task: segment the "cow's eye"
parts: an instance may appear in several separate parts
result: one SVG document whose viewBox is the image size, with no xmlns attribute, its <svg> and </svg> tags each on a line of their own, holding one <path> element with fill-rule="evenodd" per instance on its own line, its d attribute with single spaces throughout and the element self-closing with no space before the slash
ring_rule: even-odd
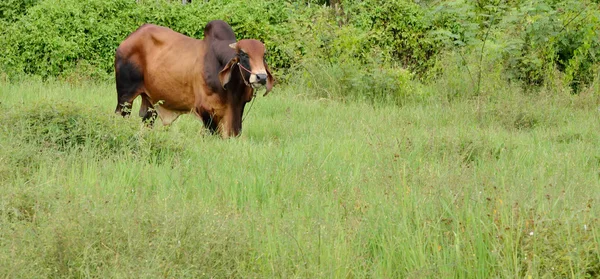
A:
<svg viewBox="0 0 600 279">
<path fill-rule="evenodd" d="M 242 51 L 241 50 L 239 54 L 240 58 L 244 58 L 246 59 L 248 58 L 248 54 Z"/>
</svg>

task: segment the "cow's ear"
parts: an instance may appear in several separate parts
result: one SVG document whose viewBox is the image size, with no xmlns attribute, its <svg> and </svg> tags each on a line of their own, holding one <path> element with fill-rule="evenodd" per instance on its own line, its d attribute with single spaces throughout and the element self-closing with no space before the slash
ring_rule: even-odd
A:
<svg viewBox="0 0 600 279">
<path fill-rule="evenodd" d="M 225 89 L 227 84 L 229 83 L 231 76 L 231 69 L 236 62 L 237 64 L 237 58 L 232 58 L 228 63 L 218 74 L 220 82 L 223 88 Z"/>
<path fill-rule="evenodd" d="M 272 90 L 275 80 L 272 75 L 270 70 L 265 60 L 264 64 L 267 74 L 268 78 L 267 76 L 266 92 L 262 95 L 265 96 Z"/>
</svg>

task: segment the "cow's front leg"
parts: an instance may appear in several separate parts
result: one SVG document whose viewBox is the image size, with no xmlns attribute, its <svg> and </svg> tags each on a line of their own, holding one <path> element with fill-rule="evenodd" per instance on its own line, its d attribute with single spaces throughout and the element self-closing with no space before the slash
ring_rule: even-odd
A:
<svg viewBox="0 0 600 279">
<path fill-rule="evenodd" d="M 223 119 L 220 124 L 219 128 L 222 138 L 237 137 L 241 133 L 242 125 L 242 110 L 234 106 L 229 106 L 226 110 Z"/>
<path fill-rule="evenodd" d="M 215 134 L 218 128 L 219 124 L 219 118 L 214 115 L 215 114 L 210 113 L 207 111 L 203 110 L 203 111 L 199 113 L 199 115 L 202 120 L 205 127 L 205 128 L 209 130 L 211 134 Z"/>
</svg>

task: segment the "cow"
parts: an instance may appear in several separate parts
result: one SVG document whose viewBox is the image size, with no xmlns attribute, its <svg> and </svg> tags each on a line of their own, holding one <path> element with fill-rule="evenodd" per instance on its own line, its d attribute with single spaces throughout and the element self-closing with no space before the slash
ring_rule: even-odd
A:
<svg viewBox="0 0 600 279">
<path fill-rule="evenodd" d="M 255 91 L 265 87 L 264 97 L 272 90 L 274 79 L 265 59 L 266 48 L 262 42 L 254 39 L 243 39 L 238 41 L 230 25 L 220 20 L 213 20 L 204 27 L 204 38 L 200 40 L 189 37 L 165 27 L 145 23 L 128 36 L 117 48 L 114 62 L 118 105 L 114 111 L 124 117 L 130 114 L 133 101 L 140 95 L 142 100 L 139 114 L 148 125 L 152 125 L 157 116 L 162 120 L 163 125 L 169 125 L 183 114 L 192 113 L 199 117 L 207 129 L 213 134 L 218 132 L 223 138 L 239 136 L 242 129 L 242 121 L 245 105 L 255 97 Z"/>
</svg>

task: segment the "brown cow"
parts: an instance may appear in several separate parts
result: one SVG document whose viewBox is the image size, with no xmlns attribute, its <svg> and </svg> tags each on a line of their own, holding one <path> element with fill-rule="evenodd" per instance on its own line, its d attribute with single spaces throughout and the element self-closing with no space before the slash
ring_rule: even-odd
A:
<svg viewBox="0 0 600 279">
<path fill-rule="evenodd" d="M 118 103 L 115 112 L 125 116 L 130 114 L 132 101 L 141 95 L 142 101 L 139 115 L 151 125 L 158 114 L 164 125 L 170 125 L 180 114 L 193 113 L 202 119 L 204 124 L 212 133 L 219 131 L 223 138 L 240 135 L 242 127 L 242 120 L 245 104 L 253 98 L 255 90 L 266 85 L 265 95 L 271 90 L 274 81 L 264 57 L 266 48 L 260 41 L 251 39 L 236 41 L 236 37 L 231 27 L 223 21 L 216 20 L 208 23 L 204 30 L 204 40 L 199 40 L 188 37 L 165 27 L 148 24 L 144 24 L 126 38 L 117 48 L 115 60 L 116 85 L 118 96 Z"/>
</svg>

